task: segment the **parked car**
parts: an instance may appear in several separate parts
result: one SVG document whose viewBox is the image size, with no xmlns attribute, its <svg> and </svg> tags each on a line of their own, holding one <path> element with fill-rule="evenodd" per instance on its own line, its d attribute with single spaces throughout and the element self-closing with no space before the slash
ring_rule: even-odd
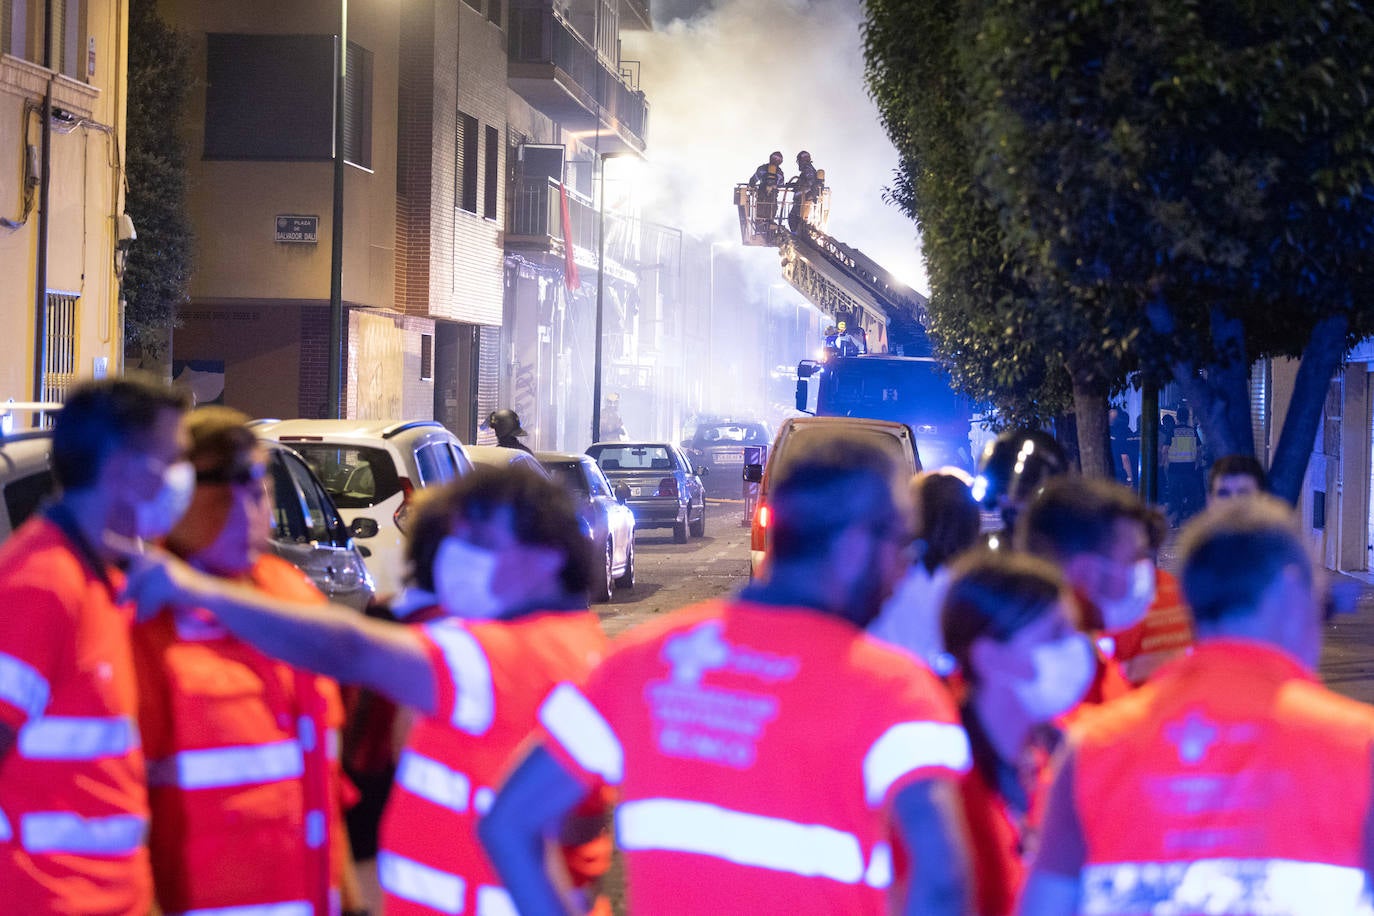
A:
<svg viewBox="0 0 1374 916">
<path fill-rule="evenodd" d="M 703 537 L 706 529 L 706 495 L 701 475 L 706 473 L 705 469 L 693 466 L 679 446 L 664 442 L 599 442 L 589 447 L 586 453 L 595 460 L 610 483 L 616 486 L 623 484 L 629 489 L 624 503 L 634 512 L 637 529 L 672 527 L 675 543 L 686 543 L 689 536 Z"/>
<path fill-rule="evenodd" d="M 531 453 L 523 450 L 489 445 L 473 445 L 466 448 L 469 457 L 473 464 L 500 468 L 511 467 L 520 467 L 532 470 L 546 477 L 550 476 L 544 465 Z"/>
<path fill-rule="evenodd" d="M 683 441 L 682 448 L 691 461 L 711 472 L 704 480 L 708 496 L 740 499 L 743 493 L 741 476 L 744 464 L 746 446 L 768 446 L 773 438 L 766 423 L 754 420 L 733 420 L 725 419 L 697 425 L 691 438 Z"/>
<path fill-rule="evenodd" d="M 613 589 L 632 589 L 635 581 L 634 552 L 635 515 L 622 501 L 629 495 L 623 489 L 619 498 L 595 461 L 586 455 L 551 452 L 541 452 L 535 456 L 554 480 L 562 485 L 573 499 L 591 545 L 594 557 L 602 558 L 602 573 L 593 585 L 592 596 L 593 601 L 610 601 Z"/>
<path fill-rule="evenodd" d="M 286 420 L 256 420 L 253 427 L 259 436 L 285 444 L 299 452 L 332 497 L 345 521 L 353 527 L 362 518 L 375 523 L 355 530 L 355 536 L 363 541 L 364 554 L 379 595 L 388 596 L 399 592 L 403 579 L 403 552 L 410 496 L 416 489 L 441 484 L 468 472 L 472 466 L 460 441 L 441 424 L 434 420 L 392 421 L 296 419 Z"/>
<path fill-rule="evenodd" d="M 268 546 L 274 553 L 301 568 L 330 600 L 362 610 L 374 595 L 374 585 L 361 552 L 353 540 L 355 532 L 373 530 L 366 520 L 347 526 L 326 490 L 297 453 L 274 442 L 263 442 L 268 450 L 269 491 L 272 501 L 272 529 Z M 56 488 L 51 469 L 51 432 L 42 430 L 0 437 L 0 490 L 3 494 L 3 509 L 0 513 L 0 543 L 52 497 Z"/>
<path fill-rule="evenodd" d="M 744 467 L 743 476 L 746 481 L 758 483 L 759 489 L 751 527 L 750 563 L 751 575 L 758 575 L 766 563 L 767 533 L 770 512 L 768 502 L 769 481 L 816 442 L 837 437 L 876 445 L 891 455 L 904 482 L 922 468 L 915 437 L 909 426 L 900 422 L 849 417 L 806 417 L 788 418 L 782 424 L 767 457 L 766 465 L 751 464 Z"/>
</svg>

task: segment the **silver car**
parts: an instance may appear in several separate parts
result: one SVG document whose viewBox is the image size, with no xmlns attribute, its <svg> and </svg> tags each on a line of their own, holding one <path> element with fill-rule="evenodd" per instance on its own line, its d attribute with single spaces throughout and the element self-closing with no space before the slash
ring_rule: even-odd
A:
<svg viewBox="0 0 1374 916">
<path fill-rule="evenodd" d="M 625 493 L 617 494 L 594 460 L 585 455 L 541 451 L 536 457 L 553 478 L 563 486 L 573 499 L 592 547 L 594 557 L 601 559 L 601 574 L 593 584 L 592 600 L 604 602 L 610 600 L 614 589 L 632 589 L 635 581 L 634 538 L 636 520 L 634 514 L 624 503 Z"/>
</svg>

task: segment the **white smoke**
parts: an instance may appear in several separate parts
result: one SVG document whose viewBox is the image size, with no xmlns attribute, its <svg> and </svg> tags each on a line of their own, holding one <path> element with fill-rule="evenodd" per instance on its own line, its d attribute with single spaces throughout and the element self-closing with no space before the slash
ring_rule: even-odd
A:
<svg viewBox="0 0 1374 916">
<path fill-rule="evenodd" d="M 650 32 L 623 32 L 623 58 L 641 61 L 641 82 L 650 102 L 646 212 L 658 220 L 710 238 L 740 239 L 731 191 L 776 149 L 783 151 L 786 176 L 796 174 L 795 154 L 808 149 L 833 192 L 828 232 L 837 239 L 860 249 L 916 290 L 928 291 L 915 224 L 883 198 L 883 188 L 891 183 L 898 155 L 883 131 L 864 84 L 859 0 L 724 0 L 708 6 L 688 0 L 669 0 L 665 7 L 653 6 L 656 17 L 681 16 Z M 776 259 L 747 257 L 765 282 L 778 280 Z"/>
</svg>

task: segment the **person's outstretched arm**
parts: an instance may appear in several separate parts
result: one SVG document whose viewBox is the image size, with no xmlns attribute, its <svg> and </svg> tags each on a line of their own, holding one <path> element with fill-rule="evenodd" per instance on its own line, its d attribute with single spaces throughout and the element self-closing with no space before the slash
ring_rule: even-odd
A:
<svg viewBox="0 0 1374 916">
<path fill-rule="evenodd" d="M 1070 750 L 1062 758 L 1049 795 L 1037 856 L 1023 891 L 1016 916 L 1073 916 L 1079 912 L 1081 871 L 1086 858 L 1086 844 L 1074 803 L 1073 779 L 1074 757 Z"/>
<path fill-rule="evenodd" d="M 164 551 L 137 552 L 125 544 L 118 546 L 130 565 L 122 599 L 136 602 L 140 617 L 147 618 L 169 607 L 202 608 L 211 612 L 232 633 L 268 655 L 343 682 L 364 685 L 402 704 L 429 715 L 437 706 L 436 690 L 428 658 L 420 638 L 406 626 L 370 618 L 342 606 L 299 603 L 273 598 L 253 587 L 200 573 Z"/>
<path fill-rule="evenodd" d="M 571 911 L 559 894 L 545 866 L 545 840 L 557 836 L 562 823 L 587 793 L 586 787 L 542 746 L 536 744 L 502 786 L 491 808 L 478 824 L 478 832 L 489 857 L 521 916 L 567 916 Z"/>
<path fill-rule="evenodd" d="M 912 916 L 963 916 L 972 912 L 969 878 L 969 864 L 962 813 L 955 784 L 949 779 L 926 779 L 913 782 L 899 790 L 892 801 L 895 826 L 908 855 L 910 874 L 905 890 L 905 900 L 897 900 L 898 912 Z"/>
</svg>

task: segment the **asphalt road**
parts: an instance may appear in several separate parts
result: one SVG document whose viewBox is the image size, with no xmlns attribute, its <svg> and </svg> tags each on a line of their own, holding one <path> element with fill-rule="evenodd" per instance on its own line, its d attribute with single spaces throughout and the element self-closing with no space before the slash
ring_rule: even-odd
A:
<svg viewBox="0 0 1374 916">
<path fill-rule="evenodd" d="M 748 580 L 749 528 L 743 525 L 744 503 L 740 501 L 708 500 L 706 537 L 690 538 L 687 544 L 674 544 L 671 529 L 648 529 L 637 532 L 635 540 L 636 564 L 636 584 L 632 590 L 615 590 L 610 603 L 594 605 L 609 636 L 613 636 L 631 626 L 692 603 L 726 594 L 741 587 Z"/>
</svg>

